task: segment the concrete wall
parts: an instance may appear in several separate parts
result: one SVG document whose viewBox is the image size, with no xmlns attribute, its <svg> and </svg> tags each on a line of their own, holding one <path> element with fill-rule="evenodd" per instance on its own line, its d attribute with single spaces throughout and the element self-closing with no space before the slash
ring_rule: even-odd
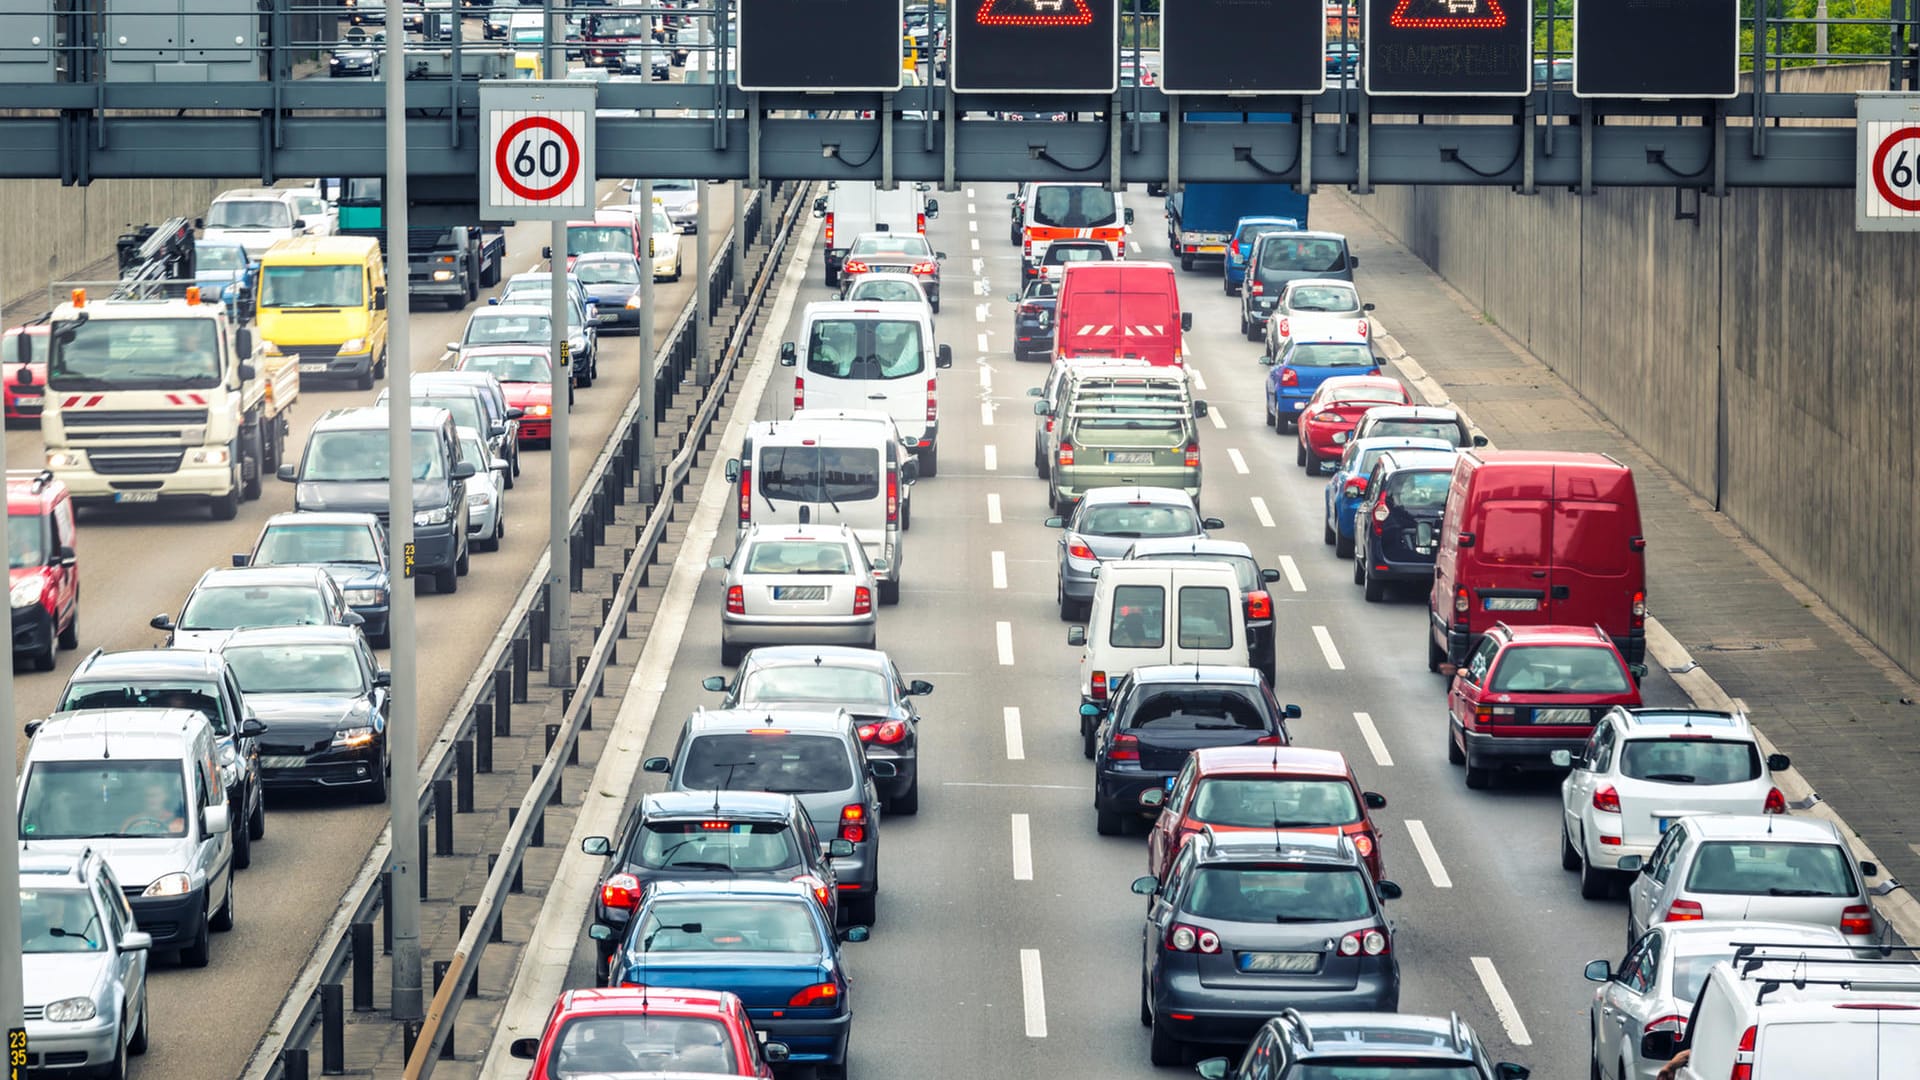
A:
<svg viewBox="0 0 1920 1080">
<path fill-rule="evenodd" d="M 1389 188 L 1353 200 L 1697 492 L 1707 498 L 1909 672 L 1920 672 L 1920 419 L 1920 369 L 1914 362 L 1920 326 L 1920 235 L 1855 232 L 1852 190 L 1737 190 L 1725 199 L 1700 198 L 1698 223 L 1676 220 L 1674 191 L 1607 189 L 1585 199 L 1557 189 L 1526 198 L 1493 188 Z M 1863 89 L 1884 86 L 1884 70 L 1787 72 L 1786 89 Z"/>
</svg>

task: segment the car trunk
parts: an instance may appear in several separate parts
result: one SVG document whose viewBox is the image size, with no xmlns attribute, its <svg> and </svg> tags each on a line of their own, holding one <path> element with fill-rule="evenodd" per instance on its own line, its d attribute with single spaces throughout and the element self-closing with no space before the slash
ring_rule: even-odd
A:
<svg viewBox="0 0 1920 1080">
<path fill-rule="evenodd" d="M 832 975 L 815 954 L 737 951 L 720 952 L 650 953 L 644 966 L 636 964 L 625 973 L 629 982 L 656 987 L 677 987 L 727 991 L 738 995 L 749 1009 L 783 1008 L 802 988 L 831 980 Z"/>
<path fill-rule="evenodd" d="M 1203 924 L 1219 933 L 1223 946 L 1218 954 L 1198 954 L 1197 963 L 1201 984 L 1210 988 L 1256 992 L 1294 991 L 1303 993 L 1353 990 L 1359 981 L 1360 961 L 1356 958 L 1339 956 L 1332 946 L 1335 937 L 1324 924 L 1299 925 L 1208 920 Z"/>
<path fill-rule="evenodd" d="M 821 574 L 792 573 L 788 574 L 752 574 L 742 592 L 747 616 L 805 618 L 803 617 L 853 614 L 853 587 L 844 573 Z"/>
<path fill-rule="evenodd" d="M 1179 770 L 1193 751 L 1206 747 L 1252 745 L 1265 735 L 1265 731 L 1241 727 L 1229 719 L 1198 714 L 1176 713 L 1140 727 L 1129 728 L 1127 732 L 1138 740 L 1141 769 L 1148 771 L 1172 773 Z"/>
<path fill-rule="evenodd" d="M 1379 538 L 1379 554 L 1386 560 L 1400 563 L 1434 561 L 1441 526 L 1442 508 L 1438 506 L 1414 512 L 1390 500 L 1386 502 L 1387 514 L 1385 522 L 1365 521 L 1362 526 L 1377 528 Z"/>
<path fill-rule="evenodd" d="M 1186 471 L 1186 450 L 1191 440 L 1185 423 L 1174 414 L 1163 417 L 1146 414 L 1118 415 L 1075 419 L 1066 436 L 1080 453 L 1087 455 L 1089 464 L 1114 468 L 1138 468 L 1149 471 L 1146 475 L 1158 476 L 1168 470 Z M 1148 483 L 1144 480 L 1121 479 L 1118 484 Z"/>
</svg>

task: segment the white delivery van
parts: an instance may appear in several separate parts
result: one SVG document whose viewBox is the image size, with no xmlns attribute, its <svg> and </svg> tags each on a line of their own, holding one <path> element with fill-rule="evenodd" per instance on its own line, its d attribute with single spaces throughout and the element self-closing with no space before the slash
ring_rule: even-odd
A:
<svg viewBox="0 0 1920 1080">
<path fill-rule="evenodd" d="M 874 571 L 882 604 L 897 603 L 904 566 L 903 534 L 907 493 L 917 475 L 918 465 L 891 425 L 878 424 L 872 414 L 851 419 L 818 416 L 815 410 L 805 410 L 806 418 L 751 423 L 739 458 L 725 462 L 725 476 L 736 485 L 737 527 L 742 537 L 753 524 L 846 525 L 857 535 L 870 563 L 886 560 L 886 567 Z"/>
<path fill-rule="evenodd" d="M 1679 1070 L 1680 1080 L 1811 1080 L 1816 1077 L 1852 1080 L 1913 1080 L 1920 1075 L 1920 966 L 1911 947 L 1898 947 L 1886 956 L 1847 945 L 1768 944 L 1765 933 L 1757 928 L 1753 942 L 1737 947 L 1734 959 L 1713 965 L 1687 1024 L 1684 1042 L 1692 1051 L 1689 1062 Z"/>
<path fill-rule="evenodd" d="M 185 966 L 205 967 L 210 958 L 209 930 L 231 930 L 234 920 L 232 824 L 217 762 L 216 737 L 207 716 L 190 708 L 68 711 L 27 726 L 31 736 L 17 796 L 22 852 L 76 854 L 90 848 L 102 853 L 128 896 L 139 928 L 150 934 L 155 949 L 177 949 Z M 249 720 L 251 734 L 265 732 L 259 721 Z"/>
<path fill-rule="evenodd" d="M 225 191 L 215 197 L 201 225 L 203 240 L 236 243 L 243 246 L 251 260 L 257 261 L 277 242 L 306 234 L 309 227 L 323 222 L 308 222 L 301 216 L 299 198 L 293 189 L 262 188 Z"/>
<path fill-rule="evenodd" d="M 1240 600 L 1240 582 L 1230 563 L 1123 560 L 1099 563 L 1087 624 L 1068 627 L 1068 644 L 1083 647 L 1079 676 L 1081 703 L 1106 707 L 1114 684 L 1138 666 L 1173 664 L 1251 666 Z M 1079 716 L 1085 753 L 1091 758 L 1094 717 Z"/>
<path fill-rule="evenodd" d="M 839 285 L 839 271 L 847 251 L 856 237 L 866 232 L 915 232 L 924 236 L 927 221 L 938 217 L 939 208 L 936 200 L 925 195 L 931 186 L 925 183 L 901 185 L 892 190 L 882 190 L 875 181 L 830 181 L 827 193 L 816 198 L 813 208 L 814 216 L 823 218 L 823 236 L 825 247 L 825 284 L 831 287 Z"/>
<path fill-rule="evenodd" d="M 951 347 L 935 344 L 932 316 L 926 305 L 909 302 L 824 301 L 808 304 L 803 313 L 800 342 L 784 342 L 779 357 L 783 366 L 796 367 L 793 409 L 854 409 L 883 411 L 894 419 L 900 434 L 917 456 L 921 477 L 937 475 L 938 394 L 937 369 L 952 367 Z"/>
</svg>

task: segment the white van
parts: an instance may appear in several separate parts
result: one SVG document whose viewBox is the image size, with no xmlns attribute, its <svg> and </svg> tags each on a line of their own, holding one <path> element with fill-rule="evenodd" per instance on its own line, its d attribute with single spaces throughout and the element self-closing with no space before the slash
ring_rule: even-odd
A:
<svg viewBox="0 0 1920 1080">
<path fill-rule="evenodd" d="M 1728 1076 L 1756 1080 L 1807 1080 L 1830 1077 L 1851 1080 L 1913 1080 L 1920 1075 L 1920 967 L 1911 948 L 1898 948 L 1892 956 L 1868 958 L 1852 947 L 1781 943 L 1769 948 L 1764 934 L 1756 933 L 1754 942 L 1712 967 L 1689 1020 L 1685 1038 L 1693 1053 L 1679 1072 L 1680 1080 L 1725 1080 Z"/>
<path fill-rule="evenodd" d="M 737 526 L 742 537 L 756 524 L 846 525 L 854 531 L 872 564 L 886 559 L 886 568 L 874 571 L 882 604 L 897 604 L 904 565 L 902 535 L 906 527 L 910 489 L 917 475 L 917 464 L 885 414 L 853 410 L 838 418 L 826 410 L 806 410 L 789 421 L 758 421 L 749 426 L 740 458 L 727 460 L 724 473 L 737 490 Z"/>
<path fill-rule="evenodd" d="M 309 223 L 301 215 L 295 190 L 263 188 L 226 191 L 215 197 L 201 225 L 203 240 L 239 243 L 245 248 L 250 259 L 258 261 L 271 246 L 279 241 L 306 234 Z"/>
<path fill-rule="evenodd" d="M 816 198 L 813 207 L 814 216 L 823 218 L 823 235 L 825 247 L 825 284 L 832 288 L 839 284 L 839 272 L 847 250 L 858 235 L 869 232 L 915 232 L 925 236 L 927 222 L 938 217 L 938 201 L 924 194 L 930 189 L 930 184 L 918 183 L 898 186 L 893 190 L 882 190 L 875 181 L 830 181 L 827 193 Z"/>
<path fill-rule="evenodd" d="M 31 737 L 17 794 L 22 852 L 77 854 L 90 848 L 101 852 L 129 897 L 138 927 L 151 935 L 154 949 L 177 949 L 186 967 L 205 967 L 210 958 L 210 930 L 230 931 L 234 923 L 233 852 L 229 812 L 217 762 L 215 735 L 207 716 L 189 708 L 67 711 L 27 726 Z"/>
<path fill-rule="evenodd" d="M 953 366 L 950 346 L 935 344 L 932 316 L 926 305 L 909 302 L 824 301 L 807 304 L 800 327 L 806 355 L 803 364 L 794 341 L 781 344 L 780 364 L 796 368 L 793 409 L 854 409 L 883 411 L 891 416 L 918 460 L 920 477 L 937 475 L 938 390 L 936 370 Z"/>
<path fill-rule="evenodd" d="M 1079 677 L 1082 704 L 1107 705 L 1113 684 L 1137 667 L 1148 665 L 1187 664 L 1251 666 L 1237 573 L 1229 563 L 1119 560 L 1101 563 L 1095 568 L 1096 582 L 1086 624 L 1068 627 L 1068 644 L 1083 647 Z M 1091 758 L 1094 717 L 1080 715 L 1084 751 Z"/>
</svg>

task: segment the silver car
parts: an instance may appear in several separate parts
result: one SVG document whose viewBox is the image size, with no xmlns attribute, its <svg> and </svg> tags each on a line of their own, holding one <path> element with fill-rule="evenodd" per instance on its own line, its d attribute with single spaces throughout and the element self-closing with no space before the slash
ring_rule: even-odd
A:
<svg viewBox="0 0 1920 1080">
<path fill-rule="evenodd" d="M 1712 919 L 1763 920 L 1837 928 L 1850 944 L 1863 947 L 1881 944 L 1886 930 L 1867 893 L 1863 879 L 1879 873 L 1875 864 L 1858 862 L 1835 826 L 1822 818 L 1775 815 L 1704 815 L 1685 816 L 1672 822 L 1650 857 L 1629 856 L 1620 860 L 1619 870 L 1638 874 L 1629 886 L 1628 947 L 1649 927 L 1663 923 Z"/>
<path fill-rule="evenodd" d="M 468 511 L 468 528 L 470 543 L 476 551 L 497 551 L 505 533 L 504 500 L 510 467 L 506 461 L 488 448 L 485 441 L 475 429 L 463 426 L 457 429 L 463 458 L 488 464 L 467 481 L 465 498 Z"/>
<path fill-rule="evenodd" d="M 1057 600 L 1062 620 L 1074 622 L 1074 615 L 1085 616 L 1095 594 L 1097 568 L 1102 560 L 1119 559 L 1139 540 L 1207 536 L 1206 530 L 1226 527 L 1219 518 L 1200 518 L 1190 495 L 1178 488 L 1129 486 L 1092 488 L 1078 501 L 1070 517 L 1053 516 L 1044 521 L 1048 527 L 1061 530 L 1057 546 Z"/>
<path fill-rule="evenodd" d="M 21 853 L 19 890 L 22 924 L 25 1024 L 30 1051 L 29 1066 L 53 1062 L 125 1077 L 128 1054 L 144 1054 L 148 1045 L 147 967 L 152 938 L 138 929 L 124 893 L 101 856 L 88 849 L 78 854 Z"/>
<path fill-rule="evenodd" d="M 1593 1076 L 1608 1080 L 1656 1080 L 1661 1069 L 1676 1052 L 1697 999 L 1714 964 L 1732 959 L 1739 944 L 1782 945 L 1781 952 L 1792 952 L 1792 946 L 1837 946 L 1846 944 L 1837 929 L 1800 924 L 1715 920 L 1663 924 L 1650 929 L 1628 952 L 1618 971 L 1603 959 L 1586 964 L 1585 978 L 1598 984 L 1588 1011 Z"/>
<path fill-rule="evenodd" d="M 750 526 L 742 535 L 731 559 L 715 555 L 708 565 L 726 571 L 722 620 L 722 663 L 734 666 L 752 646 L 779 644 L 831 644 L 876 647 L 878 589 L 873 570 L 886 568 L 885 558 L 870 563 L 857 535 L 845 525 L 775 525 Z"/>
</svg>

